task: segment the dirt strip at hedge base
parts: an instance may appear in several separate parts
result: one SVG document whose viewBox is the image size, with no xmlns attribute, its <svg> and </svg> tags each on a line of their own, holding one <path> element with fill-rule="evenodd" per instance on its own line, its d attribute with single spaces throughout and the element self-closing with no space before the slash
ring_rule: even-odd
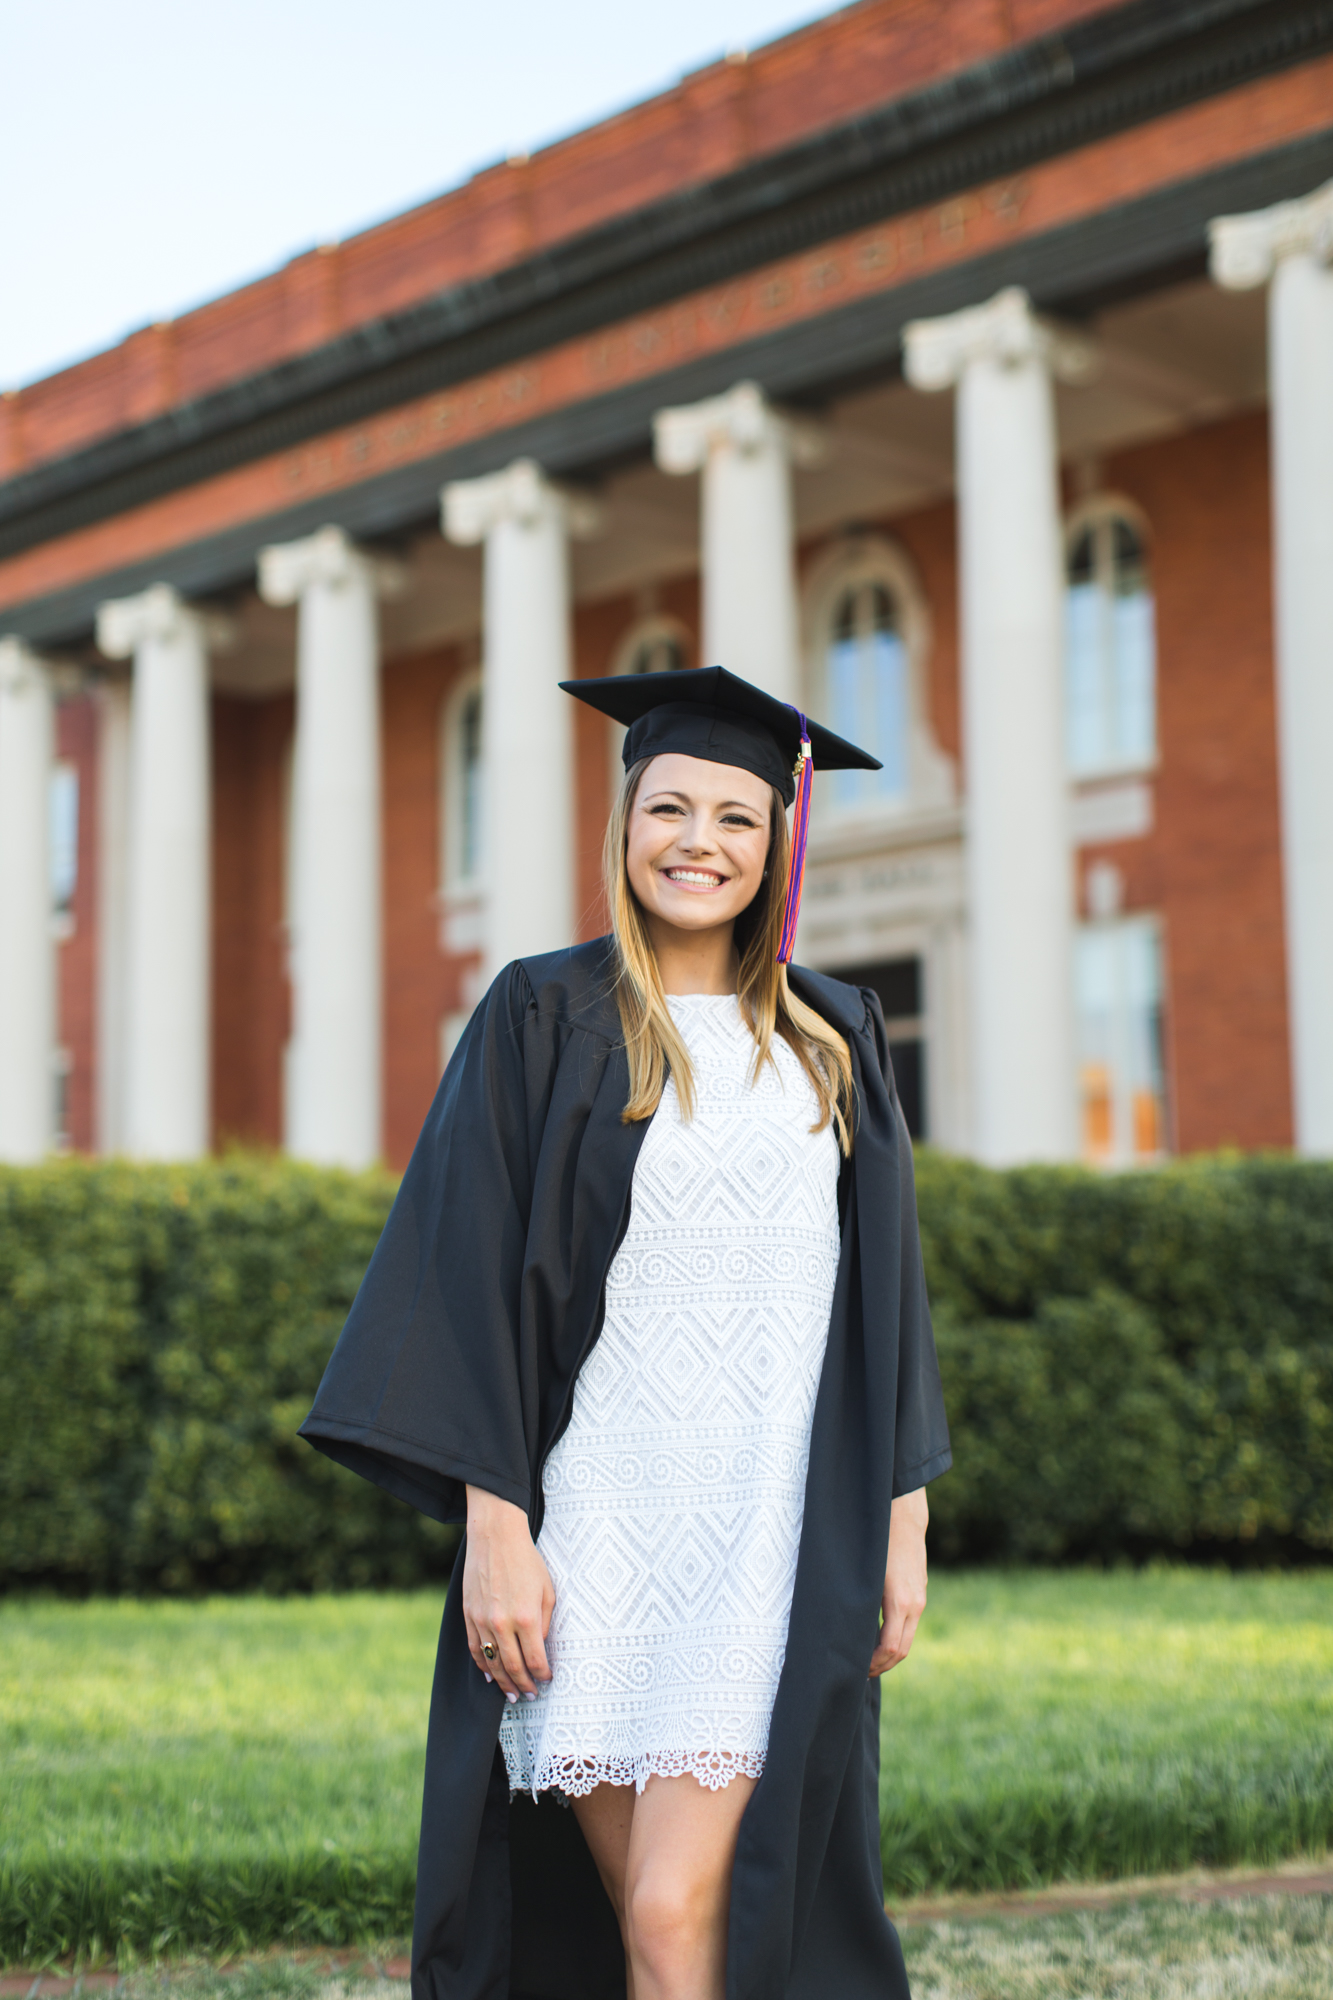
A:
<svg viewBox="0 0 1333 2000">
<path fill-rule="evenodd" d="M 1031 1919 L 1154 1899 L 1201 1903 L 1273 1896 L 1333 1896 L 1333 1857 L 1312 1868 L 1308 1859 L 1275 1871 L 1232 1870 L 1220 1875 L 1195 1870 L 1183 1875 L 1093 1884 L 1084 1883 L 1029 1893 L 911 1900 L 888 1910 L 899 1927 L 972 1920 Z M 125 1974 L 96 1968 L 78 1974 L 15 1968 L 0 1974 L 0 2000 L 53 2000 L 53 1996 L 116 1992 L 125 1986 Z M 411 1974 L 407 1957 L 378 1958 L 365 1952 L 323 1953 L 280 1953 L 282 1960 L 322 1965 L 333 1975 L 340 1972 L 406 1984 Z"/>
</svg>

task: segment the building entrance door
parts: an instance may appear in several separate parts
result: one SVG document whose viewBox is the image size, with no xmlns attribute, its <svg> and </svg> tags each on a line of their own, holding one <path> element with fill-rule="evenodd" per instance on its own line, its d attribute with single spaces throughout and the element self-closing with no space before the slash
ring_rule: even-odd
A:
<svg viewBox="0 0 1333 2000">
<path fill-rule="evenodd" d="M 928 1138 L 926 1119 L 926 1027 L 924 1014 L 922 959 L 912 955 L 882 961 L 824 968 L 830 975 L 854 985 L 871 988 L 879 997 L 885 1018 L 895 1079 L 908 1129 L 913 1140 Z"/>
</svg>

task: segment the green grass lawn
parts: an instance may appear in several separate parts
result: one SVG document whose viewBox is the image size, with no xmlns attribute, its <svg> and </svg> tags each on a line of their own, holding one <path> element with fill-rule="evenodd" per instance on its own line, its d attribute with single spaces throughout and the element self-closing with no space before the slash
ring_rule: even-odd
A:
<svg viewBox="0 0 1333 2000">
<path fill-rule="evenodd" d="M 127 1956 L 190 1947 L 214 1952 L 296 1940 L 343 1942 L 401 1934 L 409 1924 L 425 1722 L 441 1598 L 426 1594 L 190 1603 L 0 1604 L 0 1959 L 32 1963 L 69 1951 Z M 884 1684 L 884 1845 L 890 1889 L 983 1886 L 1269 1859 L 1333 1842 L 1333 1575 L 1239 1577 L 1166 1570 L 1141 1574 L 940 1574 L 913 1657 Z"/>
<path fill-rule="evenodd" d="M 937 1576 L 917 1646 L 885 1685 L 881 1798 L 886 1883 L 892 1891 L 987 1887 L 1264 1861 L 1333 1844 L 1333 1571 L 1249 1576 L 1163 1568 L 1136 1573 L 1036 1572 Z"/>
</svg>

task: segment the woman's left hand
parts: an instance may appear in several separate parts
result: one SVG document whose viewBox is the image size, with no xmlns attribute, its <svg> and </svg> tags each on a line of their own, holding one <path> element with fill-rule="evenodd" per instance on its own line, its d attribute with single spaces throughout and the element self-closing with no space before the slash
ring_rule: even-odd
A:
<svg viewBox="0 0 1333 2000">
<path fill-rule="evenodd" d="M 926 1528 L 929 1520 L 925 1488 L 893 1499 L 887 1564 L 882 1602 L 882 1623 L 878 1644 L 869 1665 L 870 1677 L 880 1676 L 906 1658 L 926 1603 L 927 1589 Z"/>
</svg>

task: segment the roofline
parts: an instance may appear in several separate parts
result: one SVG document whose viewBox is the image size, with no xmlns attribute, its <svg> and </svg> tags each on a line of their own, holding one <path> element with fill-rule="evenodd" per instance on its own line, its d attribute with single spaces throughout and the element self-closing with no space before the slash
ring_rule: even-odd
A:
<svg viewBox="0 0 1333 2000">
<path fill-rule="evenodd" d="M 1058 34 L 1043 37 L 699 187 L 692 187 L 487 277 L 463 283 L 294 358 L 0 484 L 0 559 L 427 394 L 879 220 L 941 199 L 1333 49 L 1333 0 L 1133 0 Z"/>
<path fill-rule="evenodd" d="M 1296 195 L 1333 173 L 1332 129 L 1166 187 L 1101 213 L 1094 230 L 1081 220 L 937 271 L 835 310 L 376 476 L 357 486 L 313 497 L 279 513 L 234 525 L 201 540 L 0 611 L 0 629 L 49 648 L 79 649 L 90 642 L 98 604 L 164 580 L 191 597 L 226 594 L 252 585 L 259 546 L 294 538 L 333 521 L 362 540 L 391 539 L 438 521 L 438 492 L 443 481 L 486 473 L 520 455 L 534 456 L 558 477 L 584 477 L 649 450 L 653 415 L 666 402 L 684 402 L 722 391 L 742 375 L 755 380 L 777 399 L 817 399 L 861 379 L 897 370 L 902 326 L 911 319 L 955 310 L 1012 283 L 1024 285 L 1040 309 L 1074 316 L 1206 270 L 1208 221 L 1217 214 Z"/>
</svg>

